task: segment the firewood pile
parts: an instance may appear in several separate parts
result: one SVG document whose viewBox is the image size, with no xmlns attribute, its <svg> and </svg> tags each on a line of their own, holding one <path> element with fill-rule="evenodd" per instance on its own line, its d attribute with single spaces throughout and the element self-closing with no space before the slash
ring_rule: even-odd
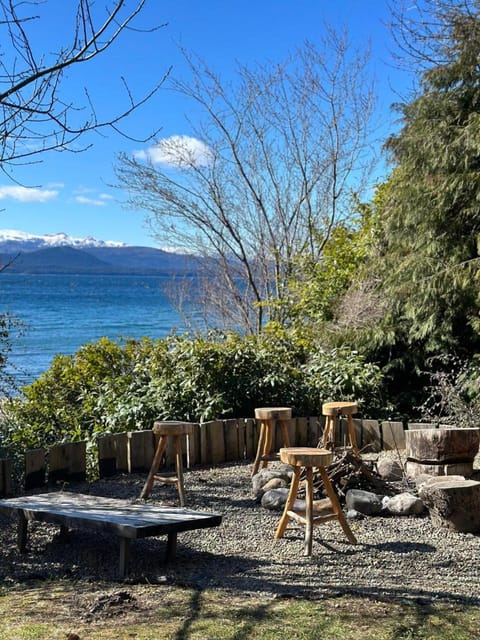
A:
<svg viewBox="0 0 480 640">
<path fill-rule="evenodd" d="M 371 461 L 367 461 L 356 455 L 351 451 L 346 451 L 331 464 L 327 468 L 328 475 L 334 489 L 341 503 L 345 503 L 345 497 L 348 490 L 353 489 L 360 489 L 373 492 L 378 494 L 391 496 L 399 493 L 399 489 L 395 485 L 384 480 L 380 477 L 377 471 L 375 462 Z M 320 474 L 316 471 L 314 474 L 314 499 L 320 499 L 326 497 Z"/>
</svg>

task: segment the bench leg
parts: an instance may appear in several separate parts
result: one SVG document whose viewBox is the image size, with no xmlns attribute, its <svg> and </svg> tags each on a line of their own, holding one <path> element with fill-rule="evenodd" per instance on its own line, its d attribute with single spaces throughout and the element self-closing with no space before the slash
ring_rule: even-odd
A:
<svg viewBox="0 0 480 640">
<path fill-rule="evenodd" d="M 120 537 L 120 547 L 119 570 L 119 577 L 123 578 L 127 577 L 128 573 L 129 560 L 130 556 L 130 539 L 125 537 Z"/>
<path fill-rule="evenodd" d="M 28 522 L 26 517 L 23 511 L 18 511 L 17 542 L 18 548 L 21 553 L 24 553 L 26 549 L 28 529 Z"/>
<path fill-rule="evenodd" d="M 166 563 L 173 561 L 175 559 L 177 542 L 177 532 L 170 532 L 167 537 L 167 544 L 165 558 Z"/>
</svg>

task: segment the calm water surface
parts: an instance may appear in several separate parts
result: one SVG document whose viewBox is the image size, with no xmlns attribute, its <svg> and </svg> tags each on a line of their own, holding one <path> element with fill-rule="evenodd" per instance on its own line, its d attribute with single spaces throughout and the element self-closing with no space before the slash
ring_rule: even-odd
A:
<svg viewBox="0 0 480 640">
<path fill-rule="evenodd" d="M 185 331 L 185 321 L 171 306 L 161 291 L 169 276 L 103 275 L 32 275 L 10 274 L 3 272 L 0 276 L 0 313 L 10 312 L 24 323 L 24 336 L 15 336 L 11 361 L 17 371 L 16 376 L 21 384 L 29 383 L 49 367 L 56 353 L 73 354 L 81 345 L 104 336 L 117 340 L 127 337 L 138 338 L 144 337 L 162 338 L 173 330 Z"/>
</svg>

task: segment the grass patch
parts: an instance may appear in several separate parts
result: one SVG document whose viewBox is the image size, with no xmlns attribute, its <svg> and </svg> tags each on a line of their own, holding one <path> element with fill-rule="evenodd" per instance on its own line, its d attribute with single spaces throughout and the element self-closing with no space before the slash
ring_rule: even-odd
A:
<svg viewBox="0 0 480 640">
<path fill-rule="evenodd" d="M 448 603 L 383 602 L 350 596 L 315 601 L 298 599 L 276 599 L 215 591 L 202 591 L 165 585 L 127 585 L 56 581 L 6 587 L 0 591 L 0 639 L 5 640 L 55 640 L 59 639 L 104 640 L 258 640 L 340 640 L 473 640 L 479 637 L 480 611 L 478 607 Z"/>
</svg>

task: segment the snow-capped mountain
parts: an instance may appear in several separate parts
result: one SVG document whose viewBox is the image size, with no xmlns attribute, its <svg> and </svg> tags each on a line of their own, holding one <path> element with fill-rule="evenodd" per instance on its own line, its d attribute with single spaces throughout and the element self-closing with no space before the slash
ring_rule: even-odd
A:
<svg viewBox="0 0 480 640">
<path fill-rule="evenodd" d="M 36 235 L 14 230 L 0 230 L 0 271 L 6 270 L 11 273 L 98 273 L 109 274 L 142 273 L 146 274 L 157 273 L 167 274 L 183 272 L 193 272 L 198 268 L 199 259 L 194 256 L 181 254 L 150 247 L 137 247 L 118 242 L 102 241 L 92 238 L 76 238 L 63 233 L 44 235 Z"/>
<path fill-rule="evenodd" d="M 98 240 L 92 237 L 82 238 L 74 237 L 64 233 L 37 235 L 16 230 L 0 229 L 0 249 L 5 252 L 14 251 L 28 252 L 51 247 L 67 246 L 80 249 L 104 247 L 124 247 L 129 246 L 124 243 L 119 242 Z"/>
</svg>

